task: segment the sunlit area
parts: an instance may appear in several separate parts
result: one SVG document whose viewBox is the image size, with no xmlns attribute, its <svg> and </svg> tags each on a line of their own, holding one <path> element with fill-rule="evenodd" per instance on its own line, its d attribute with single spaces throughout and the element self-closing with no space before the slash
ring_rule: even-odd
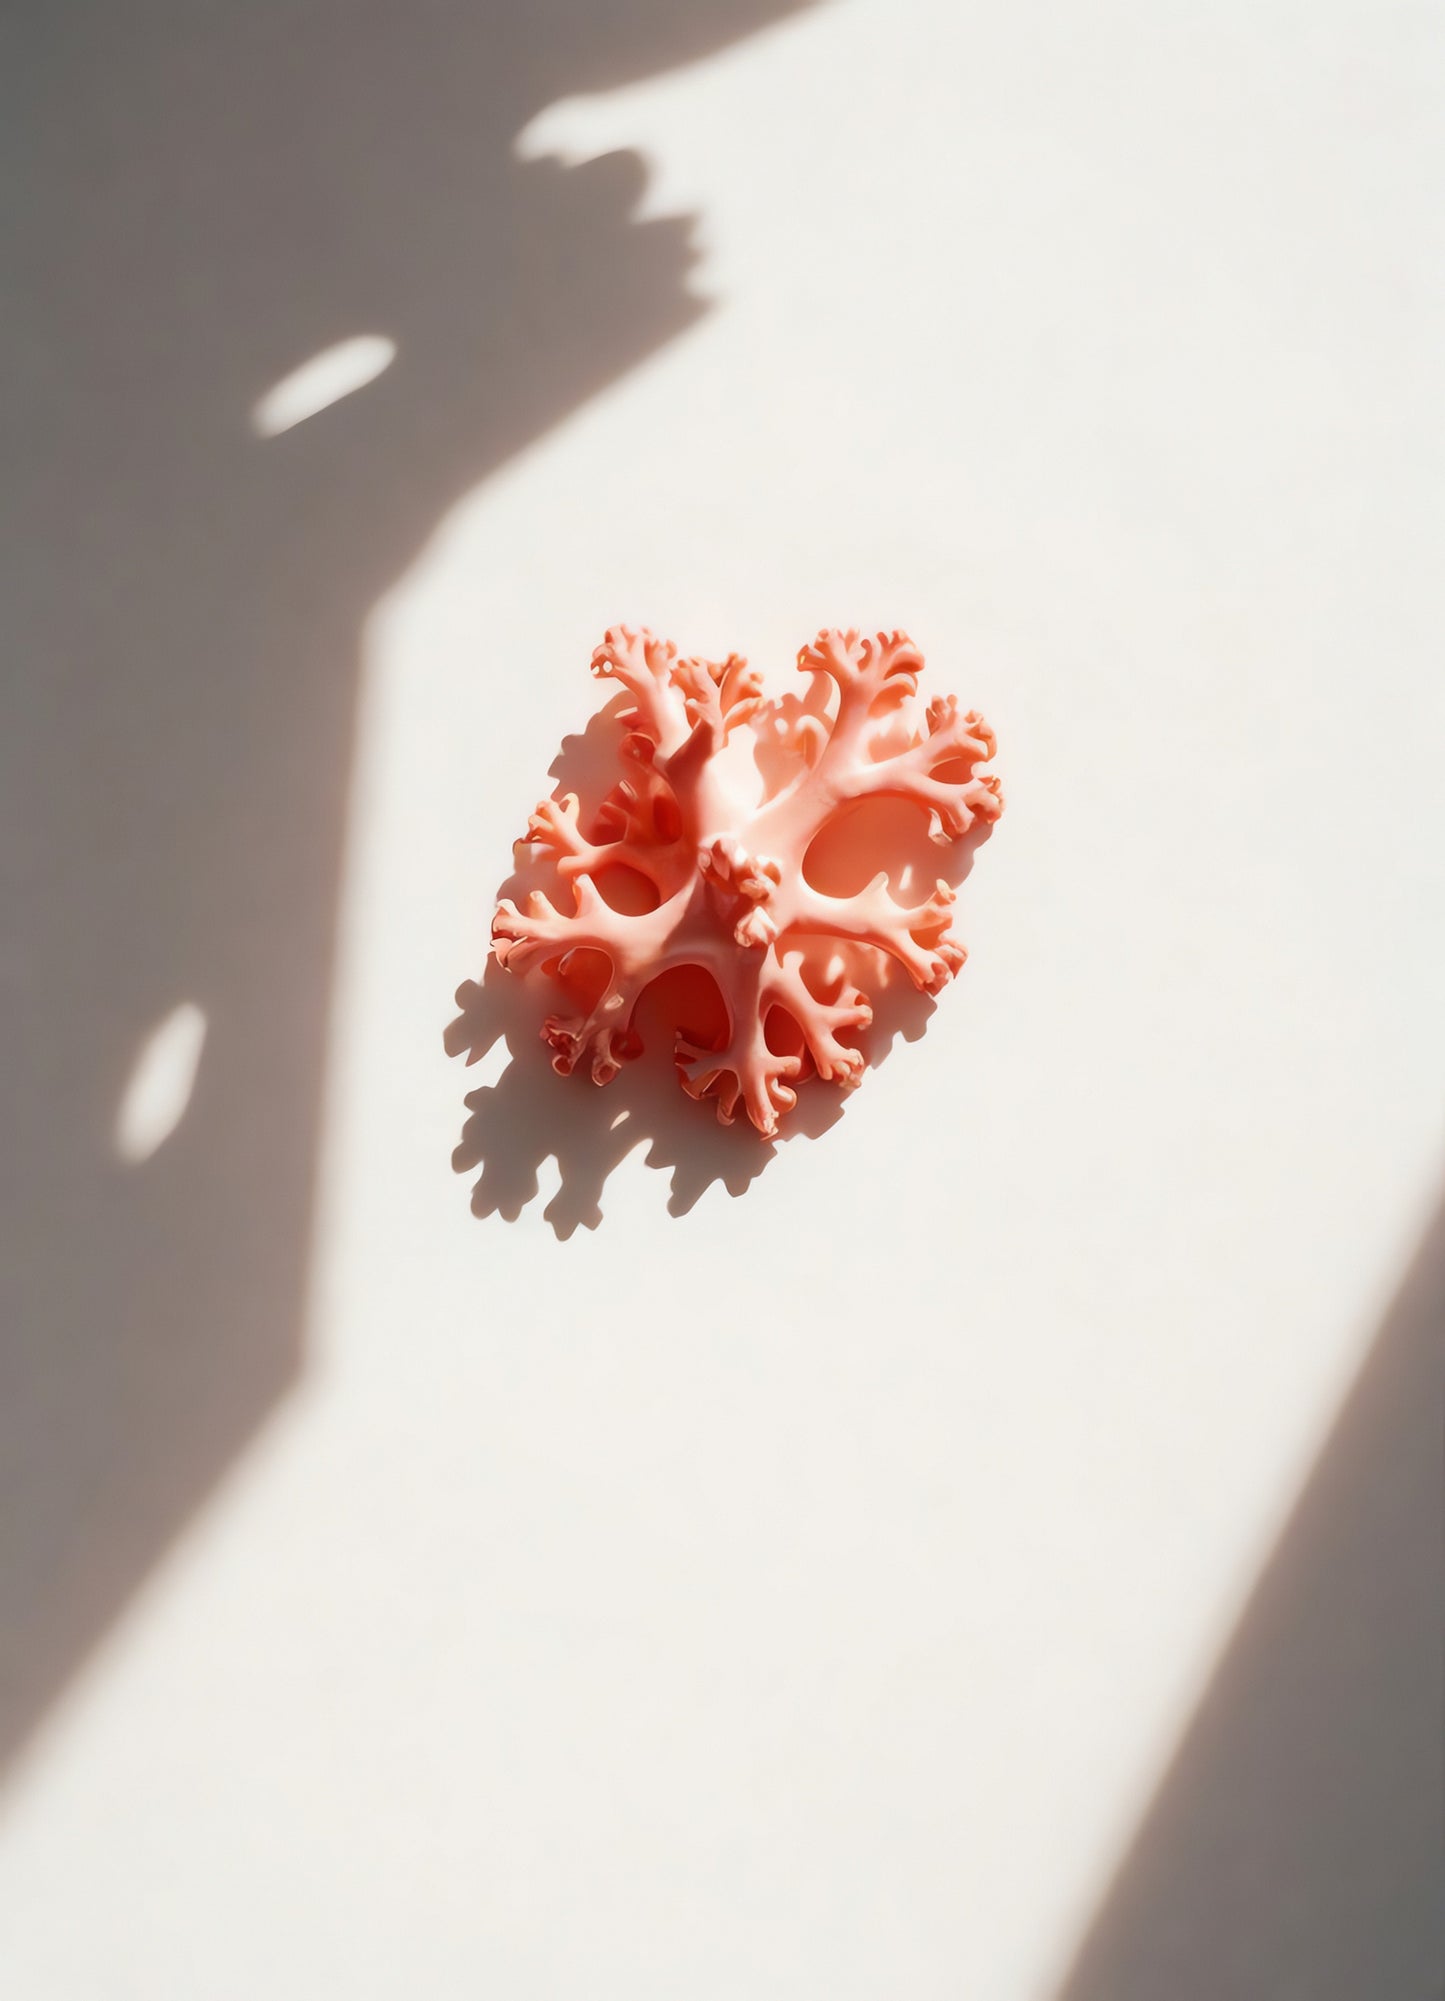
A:
<svg viewBox="0 0 1445 2001">
<path fill-rule="evenodd" d="M 171 1010 L 143 1040 L 122 1096 L 116 1117 L 115 1144 L 122 1159 L 133 1164 L 145 1162 L 170 1137 L 184 1116 L 194 1090 L 206 1033 L 205 1013 L 188 1001 Z"/>
<path fill-rule="evenodd" d="M 260 438 L 274 438 L 371 383 L 393 363 L 396 352 L 395 343 L 379 335 L 357 335 L 327 348 L 281 378 L 257 402 L 251 413 L 251 427 Z"/>
<path fill-rule="evenodd" d="M 1442 1990 L 1440 1353 L 1445 1326 L 1445 834 L 1439 814 L 1439 296 L 1442 33 L 1419 13 L 1364 4 L 961 8 L 935 0 L 523 0 L 263 9 L 142 0 L 17 14 L 1 85 L 20 201 L 0 339 L 15 405 L 4 796 L 12 1055 L 0 1288 L 0 1994 L 22 2001 L 309 2001 L 545 1995 L 560 2001 L 1425 2001 Z M 700 1087 L 740 1040 L 735 989 L 665 945 L 595 1070 L 581 1035 L 627 982 L 565 922 L 590 894 L 616 937 L 662 937 L 676 855 L 726 913 L 710 800 L 754 816 L 819 766 L 844 706 L 807 668 L 816 634 L 906 635 L 908 695 L 860 736 L 854 792 L 731 867 L 759 909 L 948 898 L 958 963 L 920 984 L 896 954 L 818 922 L 796 976 L 842 1040 L 839 1076 L 760 985 L 754 1049 L 797 1101 L 768 1133 Z M 1006 810 L 965 833 L 870 781 L 947 717 L 985 714 Z M 740 704 L 694 789 L 596 648 L 641 626 L 676 643 L 689 728 Z"/>
</svg>

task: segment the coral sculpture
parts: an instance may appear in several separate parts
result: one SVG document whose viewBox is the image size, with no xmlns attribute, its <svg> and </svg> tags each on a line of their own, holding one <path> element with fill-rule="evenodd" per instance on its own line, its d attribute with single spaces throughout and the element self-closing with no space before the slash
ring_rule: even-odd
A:
<svg viewBox="0 0 1445 2001">
<path fill-rule="evenodd" d="M 808 697 L 766 701 L 759 675 L 735 654 L 721 662 L 686 657 L 648 631 L 614 626 L 591 658 L 593 675 L 620 681 L 630 699 L 620 751 L 626 772 L 584 831 L 575 794 L 541 802 L 519 844 L 547 851 L 575 903 L 565 911 L 542 893 L 499 902 L 492 930 L 494 955 L 508 971 L 544 968 L 582 1005 L 547 1019 L 543 1031 L 559 1073 L 584 1063 L 603 1085 L 642 1047 L 633 1019 L 644 988 L 674 967 L 701 968 L 716 983 L 727 1023 L 714 1048 L 677 1034 L 675 1057 L 684 1089 L 698 1100 L 712 1094 L 724 1124 L 742 1107 L 759 1133 L 770 1138 L 796 1101 L 795 1083 L 810 1073 L 846 1089 L 859 1082 L 866 1060 L 851 1038 L 872 1019 L 858 971 L 886 954 L 927 994 L 937 993 L 961 969 L 966 953 L 949 933 L 954 892 L 941 878 L 926 899 L 908 908 L 891 896 L 886 869 L 854 895 L 828 895 L 812 885 L 803 865 L 813 842 L 859 801 L 887 796 L 912 801 L 928 815 L 931 838 L 946 848 L 1003 809 L 999 782 L 976 769 L 995 754 L 993 730 L 950 696 L 933 698 L 920 727 L 909 719 L 923 658 L 905 635 L 824 631 L 797 658 L 811 680 Z M 616 908 L 603 891 L 619 869 L 646 884 L 643 910 Z M 744 728 L 754 737 L 755 764 L 740 761 L 728 740 Z"/>
</svg>

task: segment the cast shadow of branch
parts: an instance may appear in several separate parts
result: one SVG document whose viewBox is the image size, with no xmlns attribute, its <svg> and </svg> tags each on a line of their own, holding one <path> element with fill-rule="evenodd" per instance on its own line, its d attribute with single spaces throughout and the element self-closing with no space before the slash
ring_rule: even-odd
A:
<svg viewBox="0 0 1445 2001">
<path fill-rule="evenodd" d="M 516 1220 L 540 1195 L 542 1165 L 554 1159 L 561 1182 L 541 1213 L 559 1239 L 600 1225 L 605 1185 L 624 1159 L 643 1147 L 646 1166 L 671 1175 L 667 1214 L 685 1216 L 715 1182 L 735 1198 L 747 1193 L 784 1146 L 824 1137 L 845 1115 L 849 1095 L 815 1078 L 806 1079 L 776 1141 L 763 1139 L 743 1116 L 730 1126 L 719 1124 L 711 1105 L 685 1095 L 668 1054 L 671 1023 L 642 1004 L 643 1052 L 602 1089 L 582 1070 L 561 1077 L 551 1067 L 541 1033 L 543 1020 L 557 1005 L 557 990 L 544 974 L 517 978 L 489 957 L 481 981 L 467 979 L 455 994 L 460 1012 L 444 1033 L 445 1052 L 475 1065 L 503 1043 L 511 1059 L 496 1081 L 466 1094 L 467 1115 L 452 1161 L 457 1174 L 476 1174 L 470 1205 L 475 1216 Z M 859 832 L 866 844 L 869 874 L 886 865 L 900 895 L 941 877 L 958 886 L 990 828 L 984 823 L 945 850 L 929 843 L 921 813 L 879 801 L 881 808 Z M 873 1005 L 873 1021 L 856 1039 L 867 1060 L 863 1088 L 878 1088 L 870 1079 L 898 1043 L 919 1040 L 938 1003 L 914 988 L 892 960 L 871 952 L 864 983 Z M 595 805 L 616 779 L 622 696 L 592 717 L 583 735 L 567 737 L 550 771 L 558 792 L 576 792 L 586 805 Z M 521 861 L 497 894 L 520 899 L 550 878 L 546 863 L 530 857 Z"/>
</svg>

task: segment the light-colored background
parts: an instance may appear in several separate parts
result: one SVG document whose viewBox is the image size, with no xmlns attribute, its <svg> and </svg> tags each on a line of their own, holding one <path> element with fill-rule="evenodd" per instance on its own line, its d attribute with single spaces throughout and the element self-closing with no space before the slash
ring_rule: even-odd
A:
<svg viewBox="0 0 1445 2001">
<path fill-rule="evenodd" d="M 635 148 L 648 168 L 635 221 L 695 213 L 697 318 L 447 504 L 363 623 L 298 1369 L 45 1704 L 0 1795 L 0 1989 L 27 2001 L 569 1996 L 1169 2001 L 1424 2001 L 1441 1971 L 1429 1914 L 1438 1587 L 1418 1485 L 1366 1530 L 1419 1433 L 1351 1417 L 1353 1385 L 1393 1327 L 1435 1338 L 1443 1298 L 1433 1268 L 1386 1317 L 1440 1196 L 1445 978 L 1439 644 L 1440 18 L 1377 5 L 978 7 L 840 0 L 653 77 L 533 109 L 506 141 L 533 174 Z M 481 971 L 490 895 L 560 743 L 596 706 L 587 652 L 613 617 L 643 619 L 697 650 L 740 648 L 778 680 L 819 623 L 906 624 L 945 686 L 995 721 L 1010 809 L 959 900 L 970 964 L 918 1042 L 898 1046 L 822 1138 L 789 1141 L 739 1196 L 717 1181 L 681 1216 L 641 1142 L 605 1181 L 600 1227 L 554 1233 L 555 1161 L 518 1218 L 474 1217 L 450 1159 L 477 1081 L 441 1049 L 452 988 Z M 414 365 L 405 333 L 359 304 L 326 331 L 395 339 L 391 371 L 311 423 L 338 423 Z M 229 1061 L 224 1020 L 210 1019 L 194 1099 Z M 204 995 L 180 979 L 127 1034 Z M 150 1159 L 115 1175 L 161 1175 L 192 1114 Z M 124 1073 L 91 1114 L 105 1149 Z M 224 1131 L 187 1158 L 194 1179 L 229 1145 Z"/>
</svg>

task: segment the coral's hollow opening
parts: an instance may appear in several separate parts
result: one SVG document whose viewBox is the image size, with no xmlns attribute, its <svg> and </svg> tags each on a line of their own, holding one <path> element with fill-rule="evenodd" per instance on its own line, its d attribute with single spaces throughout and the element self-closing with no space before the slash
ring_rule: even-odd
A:
<svg viewBox="0 0 1445 2001">
<path fill-rule="evenodd" d="M 727 1009 L 715 978 L 701 966 L 680 966 L 663 973 L 643 991 L 633 1022 L 644 1044 L 661 1049 L 671 1048 L 679 1036 L 700 1048 L 717 1051 L 726 1047 L 730 1035 Z"/>
<path fill-rule="evenodd" d="M 553 968 L 553 976 L 575 1006 L 587 1009 L 595 1007 L 606 991 L 611 978 L 612 961 L 604 951 L 588 947 L 579 947 L 569 952 L 561 962 Z"/>
<path fill-rule="evenodd" d="M 592 877 L 603 900 L 612 910 L 625 915 L 644 915 L 656 909 L 661 900 L 657 886 L 639 871 L 619 862 L 602 868 Z"/>
<path fill-rule="evenodd" d="M 912 878 L 922 873 L 929 888 L 938 873 L 938 848 L 928 840 L 926 816 L 909 800 L 874 795 L 846 807 L 820 830 L 805 852 L 801 866 L 805 881 L 821 893 L 836 897 L 853 897 L 864 891 L 880 872 L 886 872 L 894 889 L 907 889 Z"/>
<path fill-rule="evenodd" d="M 802 1057 L 805 1052 L 805 1038 L 796 1017 L 785 1008 L 776 1006 L 768 1010 L 764 1023 L 765 1046 L 774 1054 L 787 1057 Z"/>
</svg>

